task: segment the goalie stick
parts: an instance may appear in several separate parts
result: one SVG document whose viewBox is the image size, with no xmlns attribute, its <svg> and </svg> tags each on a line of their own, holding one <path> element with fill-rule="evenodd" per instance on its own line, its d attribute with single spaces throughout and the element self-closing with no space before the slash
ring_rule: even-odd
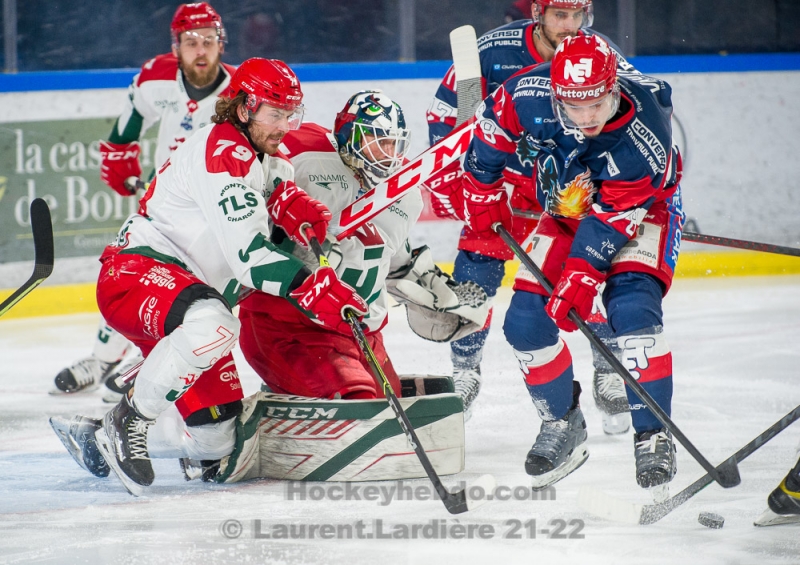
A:
<svg viewBox="0 0 800 565">
<path fill-rule="evenodd" d="M 469 120 L 474 114 L 475 110 L 482 100 L 481 70 L 475 30 L 472 25 L 465 25 L 450 31 L 450 42 L 456 78 L 457 112 L 456 127 Z"/>
<path fill-rule="evenodd" d="M 706 474 L 679 493 L 660 503 L 644 505 L 640 505 L 620 500 L 592 487 L 583 487 L 579 490 L 577 502 L 582 509 L 595 515 L 603 517 L 616 521 L 646 525 L 653 524 L 690 499 L 714 481 L 710 474 Z M 741 462 L 793 423 L 800 418 L 800 405 L 791 411 L 774 424 L 736 452 L 731 459 Z"/>
<path fill-rule="evenodd" d="M 34 271 L 27 281 L 0 304 L 0 316 L 2 316 L 23 298 L 45 280 L 52 273 L 54 265 L 54 247 L 52 225 L 50 211 L 45 201 L 38 197 L 30 203 L 30 217 L 34 246 Z"/>
<path fill-rule="evenodd" d="M 735 457 L 731 457 L 715 468 L 698 450 L 658 404 L 626 369 L 613 353 L 589 327 L 573 308 L 569 312 L 568 317 L 581 331 L 634 392 L 647 406 L 659 420 L 707 472 L 716 481 L 724 488 L 736 487 L 741 481 Z M 505 228 L 498 222 L 493 228 L 536 279 L 550 296 L 553 291 L 553 287 L 539 268 Z"/>
<path fill-rule="evenodd" d="M 742 249 L 785 255 L 800 257 L 800 249 L 792 247 L 736 239 L 719 236 L 709 235 L 692 232 L 683 231 L 680 238 L 685 241 Z M 540 219 L 541 214 L 536 212 L 514 208 L 512 211 L 515 216 L 530 219 Z"/>
<path fill-rule="evenodd" d="M 467 488 L 452 493 L 444 486 L 425 451 L 407 415 L 402 407 L 365 336 L 357 317 L 351 309 L 347 309 L 345 313 L 346 319 L 361 350 L 372 370 L 373 376 L 379 386 L 384 391 L 387 401 L 394 412 L 397 420 L 409 443 L 414 450 L 421 464 L 438 495 L 444 504 L 446 509 L 452 514 L 459 514 L 475 508 L 485 501 L 483 497 L 473 500 L 467 498 Z M 321 266 L 329 266 L 327 258 L 310 225 L 306 224 L 304 228 L 311 247 Z M 482 493 L 493 492 L 495 485 L 494 477 L 490 475 L 482 475 L 469 487 L 470 491 L 478 486 Z"/>
</svg>

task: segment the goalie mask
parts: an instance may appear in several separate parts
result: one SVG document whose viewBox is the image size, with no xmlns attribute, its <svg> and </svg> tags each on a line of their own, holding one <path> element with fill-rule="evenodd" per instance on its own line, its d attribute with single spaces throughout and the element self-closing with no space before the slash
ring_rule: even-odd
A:
<svg viewBox="0 0 800 565">
<path fill-rule="evenodd" d="M 457 340 L 483 329 L 488 317 L 490 309 L 489 299 L 485 291 L 474 282 L 457 283 L 434 264 L 429 248 L 424 246 L 412 251 L 412 261 L 405 268 L 390 274 L 386 282 L 387 291 L 399 302 L 406 305 L 409 325 L 413 332 L 427 340 L 438 342 L 447 342 Z"/>
<path fill-rule="evenodd" d="M 337 114 L 334 126 L 334 132 L 339 150 L 339 154 L 345 164 L 358 173 L 370 189 L 399 169 L 403 162 L 409 147 L 409 133 L 401 108 L 386 95 L 378 90 L 360 91 L 350 98 L 342 111 Z"/>
</svg>

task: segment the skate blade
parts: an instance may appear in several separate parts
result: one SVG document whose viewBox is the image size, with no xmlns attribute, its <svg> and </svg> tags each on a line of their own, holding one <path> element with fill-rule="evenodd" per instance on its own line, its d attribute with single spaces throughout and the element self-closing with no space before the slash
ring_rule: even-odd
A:
<svg viewBox="0 0 800 565">
<path fill-rule="evenodd" d="M 124 395 L 120 393 L 116 393 L 110 390 L 107 390 L 102 397 L 102 402 L 110 404 L 117 404 L 122 399 Z"/>
<path fill-rule="evenodd" d="M 781 515 L 774 512 L 770 509 L 766 509 L 754 522 L 754 526 L 761 527 L 774 526 L 778 525 L 791 524 L 800 522 L 800 514 Z"/>
<path fill-rule="evenodd" d="M 618 435 L 623 434 L 629 431 L 631 424 L 631 418 L 630 413 L 624 411 L 623 413 L 611 414 L 602 413 L 602 426 L 603 432 L 607 435 Z"/>
<path fill-rule="evenodd" d="M 588 449 L 583 445 L 576 448 L 572 455 L 560 466 L 547 473 L 541 475 L 531 476 L 531 482 L 533 490 L 541 490 L 561 480 L 581 466 L 588 458 L 589 454 Z"/>
<path fill-rule="evenodd" d="M 119 465 L 115 454 L 112 448 L 110 439 L 102 427 L 95 432 L 95 437 L 98 449 L 108 464 L 127 491 L 132 495 L 138 497 L 144 495 L 145 487 L 131 480 L 122 470 Z"/>
<path fill-rule="evenodd" d="M 70 396 L 81 395 L 87 393 L 93 392 L 99 388 L 99 384 L 93 384 L 78 390 L 69 392 L 61 390 L 54 386 L 53 388 L 48 391 L 48 394 L 52 396 Z"/>
<path fill-rule="evenodd" d="M 593 487 L 583 486 L 578 490 L 577 501 L 578 506 L 583 510 L 591 514 L 611 521 L 629 524 L 639 524 L 642 513 L 643 507 L 637 504 L 627 502 L 610 496 L 601 490 Z"/>
<path fill-rule="evenodd" d="M 69 433 L 71 421 L 61 417 L 50 417 L 49 422 L 54 431 L 68 452 L 80 467 L 91 473 L 91 472 L 85 464 L 82 457 L 82 453 L 80 448 Z"/>
</svg>

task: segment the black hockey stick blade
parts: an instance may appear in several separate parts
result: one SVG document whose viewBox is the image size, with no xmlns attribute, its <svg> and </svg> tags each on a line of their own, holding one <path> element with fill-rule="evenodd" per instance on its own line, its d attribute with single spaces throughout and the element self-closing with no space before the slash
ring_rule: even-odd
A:
<svg viewBox="0 0 800 565">
<path fill-rule="evenodd" d="M 45 201 L 39 197 L 31 201 L 30 212 L 30 217 L 35 253 L 33 273 L 25 283 L 0 304 L 0 316 L 2 316 L 23 298 L 51 275 L 54 265 L 54 247 L 52 225 L 50 211 Z"/>
<path fill-rule="evenodd" d="M 639 523 L 643 525 L 648 525 L 656 522 L 681 505 L 714 481 L 710 475 L 706 474 L 679 493 L 661 503 L 652 505 L 646 505 L 642 507 Z M 800 418 L 800 406 L 797 406 L 774 424 L 736 452 L 728 461 L 741 462 L 793 423 Z"/>
<path fill-rule="evenodd" d="M 737 486 L 741 481 L 735 460 L 728 460 L 716 468 L 709 462 L 659 405 L 628 371 L 625 367 L 609 348 L 591 329 L 575 310 L 571 308 L 568 317 L 587 338 L 590 342 L 628 386 L 672 435 L 713 478 L 724 488 L 731 488 Z M 513 236 L 498 222 L 493 227 L 498 234 L 520 260 L 527 270 L 533 275 L 549 296 L 553 293 L 553 286 L 541 270 L 516 241 Z"/>
</svg>

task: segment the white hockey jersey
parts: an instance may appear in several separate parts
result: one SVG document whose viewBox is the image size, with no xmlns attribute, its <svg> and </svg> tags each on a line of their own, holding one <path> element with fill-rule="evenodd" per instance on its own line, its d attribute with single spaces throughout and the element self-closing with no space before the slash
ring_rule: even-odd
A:
<svg viewBox="0 0 800 565">
<path fill-rule="evenodd" d="M 288 253 L 279 250 L 269 241 L 270 229 L 265 201 L 267 189 L 271 192 L 278 183 L 293 177 L 292 164 L 279 153 L 272 156 L 264 155 L 261 162 L 245 137 L 231 125 L 227 123 L 203 128 L 178 148 L 160 170 L 140 204 L 140 211 L 129 218 L 120 231 L 116 245 L 125 247 L 126 251 L 154 257 L 160 260 L 184 265 L 189 271 L 221 293 L 233 304 L 242 285 L 274 295 L 286 296 L 290 283 L 304 266 L 300 260 Z"/>
<path fill-rule="evenodd" d="M 117 123 L 117 132 L 127 141 L 138 140 L 155 122 L 160 122 L 155 153 L 153 162 L 157 168 L 162 165 L 175 149 L 198 130 L 211 123 L 211 119 L 218 96 L 228 85 L 235 69 L 229 65 L 220 64 L 221 71 L 225 74 L 225 78 L 213 93 L 199 101 L 191 100 L 186 91 L 176 57 L 170 53 L 159 55 L 145 63 L 130 85 L 125 108 Z"/>
<path fill-rule="evenodd" d="M 363 319 L 371 331 L 378 331 L 386 322 L 388 303 L 385 281 L 388 274 L 411 260 L 411 250 L 407 240 L 409 233 L 422 211 L 423 203 L 418 190 L 407 195 L 331 249 L 329 259 L 341 279 L 355 288 L 370 306 L 369 314 Z M 295 170 L 295 182 L 311 196 L 325 204 L 335 217 L 360 195 L 361 186 L 353 171 L 343 163 L 339 156 L 336 141 L 330 131 L 316 124 L 308 123 L 285 136 L 281 150 L 290 160 Z M 314 255 L 297 245 L 293 252 L 312 268 L 315 263 Z M 336 241 L 333 236 L 329 235 L 329 241 Z"/>
</svg>

